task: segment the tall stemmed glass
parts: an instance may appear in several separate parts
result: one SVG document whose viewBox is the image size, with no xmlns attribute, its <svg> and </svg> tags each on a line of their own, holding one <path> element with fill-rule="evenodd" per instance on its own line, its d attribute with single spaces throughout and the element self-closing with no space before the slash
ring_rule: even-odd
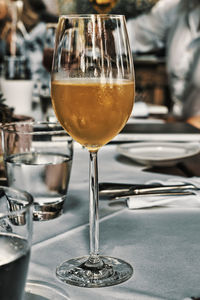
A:
<svg viewBox="0 0 200 300">
<path fill-rule="evenodd" d="M 131 266 L 123 260 L 99 255 L 98 190 L 97 151 L 119 133 L 126 123 L 132 111 L 135 90 L 134 83 L 134 70 L 124 16 L 110 15 L 72 15 L 70 16 L 61 16 L 58 23 L 53 63 L 51 89 L 53 106 L 58 119 L 67 132 L 78 142 L 89 150 L 90 162 L 90 177 L 89 181 L 90 201 L 90 255 L 69 260 L 60 265 L 57 269 L 57 275 L 61 280 L 74 285 L 88 287 L 100 287 L 114 285 L 123 282 L 131 277 L 133 270 Z"/>
</svg>

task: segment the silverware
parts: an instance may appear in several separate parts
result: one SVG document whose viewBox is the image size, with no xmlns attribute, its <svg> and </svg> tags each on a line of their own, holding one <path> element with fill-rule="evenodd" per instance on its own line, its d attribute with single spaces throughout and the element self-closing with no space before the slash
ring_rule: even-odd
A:
<svg viewBox="0 0 200 300">
<path fill-rule="evenodd" d="M 136 195 L 151 194 L 160 194 L 167 193 L 167 195 L 173 193 L 179 194 L 187 190 L 198 190 L 198 189 L 195 185 L 191 184 L 169 185 L 164 186 L 160 184 L 155 185 L 155 184 L 150 185 L 144 184 L 134 184 L 136 185 L 129 184 L 111 183 L 107 182 L 103 182 L 99 184 L 99 193 L 100 197 L 113 198 L 128 196 Z"/>
<path fill-rule="evenodd" d="M 131 197 L 138 196 L 142 196 L 142 195 L 146 196 L 150 195 L 161 196 L 171 196 L 188 195 L 193 195 L 195 194 L 191 191 L 187 190 L 183 191 L 185 190 L 181 191 L 179 191 L 177 192 L 173 191 L 169 192 L 160 192 L 162 193 L 158 192 L 154 193 L 155 192 L 149 193 L 137 194 L 126 196 L 115 197 L 114 199 L 117 200 L 123 199 L 127 199 Z"/>
</svg>

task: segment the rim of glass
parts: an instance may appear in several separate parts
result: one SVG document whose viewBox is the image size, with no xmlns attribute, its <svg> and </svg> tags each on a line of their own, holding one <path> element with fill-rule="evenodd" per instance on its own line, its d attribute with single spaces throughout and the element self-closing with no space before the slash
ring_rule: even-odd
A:
<svg viewBox="0 0 200 300">
<path fill-rule="evenodd" d="M 125 15 L 115 14 L 72 14 L 66 15 L 62 14 L 64 15 L 60 15 L 59 19 L 63 18 L 67 19 L 68 18 L 83 18 L 87 19 L 88 17 L 88 19 L 92 17 L 106 18 L 110 18 L 115 19 L 125 18 Z"/>
<path fill-rule="evenodd" d="M 4 186 L 0 186 L 0 191 L 3 190 L 6 192 L 10 192 L 16 194 L 16 195 L 20 195 L 25 196 L 26 199 L 21 199 L 21 201 L 26 202 L 28 202 L 24 205 L 18 209 L 17 210 L 5 213 L 0 213 L 0 219 L 4 218 L 8 216 L 14 216 L 22 213 L 26 211 L 32 206 L 33 206 L 34 201 L 33 196 L 29 193 L 25 191 L 16 189 L 11 187 Z M 20 197 L 19 199 L 15 198 L 17 199 L 12 199 L 15 200 L 19 200 L 20 202 Z M 7 199 L 7 196 L 6 197 Z"/>
<path fill-rule="evenodd" d="M 44 135 L 48 134 L 50 135 L 62 133 L 62 134 L 65 133 L 68 137 L 68 134 L 64 129 L 59 122 L 55 122 L 51 121 L 52 122 L 42 121 L 26 121 L 24 122 L 14 122 L 6 123 L 2 126 L 2 130 L 5 132 L 12 133 L 16 133 L 34 135 Z M 16 127 L 19 126 L 21 129 L 21 126 L 25 126 L 27 125 L 32 126 L 37 128 L 38 125 L 44 126 L 41 130 L 35 131 L 30 132 L 24 128 L 26 130 L 22 131 Z M 51 129 L 54 125 L 56 128 L 56 129 L 50 131 L 46 131 L 42 130 L 43 129 L 47 128 Z M 12 127 L 13 125 L 14 127 L 14 128 Z"/>
</svg>

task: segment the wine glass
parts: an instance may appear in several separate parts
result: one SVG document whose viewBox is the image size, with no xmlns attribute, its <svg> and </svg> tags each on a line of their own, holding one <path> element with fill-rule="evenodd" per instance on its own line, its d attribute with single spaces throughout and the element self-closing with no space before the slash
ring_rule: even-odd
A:
<svg viewBox="0 0 200 300">
<path fill-rule="evenodd" d="M 133 272 L 132 267 L 122 259 L 99 255 L 99 230 L 98 197 L 98 177 L 97 154 L 99 149 L 117 135 L 125 125 L 132 111 L 135 91 L 134 82 L 134 70 L 124 16 L 112 15 L 71 15 L 71 16 L 60 16 L 57 28 L 52 72 L 51 91 L 53 107 L 60 123 L 72 137 L 89 151 L 90 163 L 89 191 L 90 195 L 90 255 L 69 260 L 58 266 L 56 272 L 58 277 L 63 281 L 77 286 L 90 287 L 101 287 L 114 285 L 122 282 L 130 278 Z"/>
</svg>

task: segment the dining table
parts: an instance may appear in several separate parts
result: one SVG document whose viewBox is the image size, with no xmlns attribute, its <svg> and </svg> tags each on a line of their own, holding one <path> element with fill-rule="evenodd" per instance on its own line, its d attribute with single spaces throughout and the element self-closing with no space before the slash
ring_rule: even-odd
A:
<svg viewBox="0 0 200 300">
<path fill-rule="evenodd" d="M 55 287 L 71 300 L 146 300 L 155 299 L 176 300 L 191 299 L 191 297 L 200 297 L 200 203 L 192 201 L 186 204 L 179 201 L 177 205 L 162 205 L 153 207 L 137 209 L 130 209 L 124 199 L 117 202 L 104 197 L 99 199 L 99 226 L 100 254 L 120 258 L 131 264 L 133 268 L 133 274 L 131 278 L 123 283 L 109 287 L 91 288 L 77 287 L 60 281 L 56 276 L 56 267 L 65 260 L 90 254 L 89 252 L 89 155 L 87 150 L 74 142 L 74 154 L 70 181 L 62 215 L 52 220 L 39 222 L 34 221 L 32 248 L 27 282 L 36 281 Z M 115 141 L 101 148 L 98 153 L 99 169 L 99 182 L 131 183 L 136 184 L 146 183 L 152 180 L 166 182 L 170 180 L 174 181 L 193 177 L 198 178 L 198 174 L 184 174 L 180 172 L 169 172 L 176 167 L 170 167 L 167 173 L 164 169 L 146 166 L 122 155 L 118 151 L 121 141 Z M 194 164 L 196 169 L 200 169 L 200 163 L 197 158 Z"/>
</svg>

